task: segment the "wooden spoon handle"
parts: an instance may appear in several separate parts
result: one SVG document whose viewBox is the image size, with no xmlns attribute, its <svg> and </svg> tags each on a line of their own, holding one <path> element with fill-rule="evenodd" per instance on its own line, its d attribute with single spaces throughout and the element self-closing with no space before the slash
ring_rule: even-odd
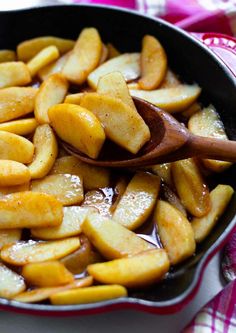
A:
<svg viewBox="0 0 236 333">
<path fill-rule="evenodd" d="M 190 134 L 189 140 L 186 147 L 189 153 L 189 156 L 195 156 L 219 160 L 232 162 L 236 162 L 236 141 L 225 140 L 210 138 L 191 135 Z"/>
</svg>

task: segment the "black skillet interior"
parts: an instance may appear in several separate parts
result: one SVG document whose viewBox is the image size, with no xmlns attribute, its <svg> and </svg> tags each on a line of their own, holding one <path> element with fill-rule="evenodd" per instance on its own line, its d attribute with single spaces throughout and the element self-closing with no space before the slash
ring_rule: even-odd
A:
<svg viewBox="0 0 236 333">
<path fill-rule="evenodd" d="M 47 7 L 11 12 L 0 12 L 0 48 L 15 48 L 18 43 L 24 40 L 38 36 L 51 35 L 76 39 L 81 29 L 90 26 L 98 28 L 104 42 L 112 42 L 119 50 L 128 52 L 139 51 L 141 47 L 141 39 L 146 34 L 156 35 L 167 51 L 170 67 L 183 78 L 184 82 L 197 82 L 203 89 L 202 101 L 206 103 L 210 102 L 215 105 L 223 120 L 229 137 L 236 140 L 236 117 L 235 108 L 236 104 L 235 83 L 230 73 L 208 50 L 186 34 L 163 22 L 126 11 L 102 7 L 81 5 L 83 6 L 67 6 Z M 143 300 L 152 301 L 145 303 L 150 306 L 160 307 L 180 302 L 196 285 L 197 278 L 195 274 L 199 274 L 199 265 L 209 252 L 218 246 L 235 223 L 234 218 L 236 211 L 236 198 L 234 197 L 226 212 L 211 234 L 197 249 L 196 255 L 178 267 L 170 274 L 170 278 L 150 289 L 142 291 L 135 291 L 129 294 L 139 302 Z M 218 177 L 216 182 L 230 184 L 236 188 L 235 167 L 231 169 Z M 35 305 L 28 305 L 27 309 L 36 309 L 53 310 L 51 306 L 42 307 Z M 84 306 L 74 306 L 73 309 L 81 310 Z M 61 307 L 64 312 L 67 307 Z M 104 302 L 98 304 L 102 306 Z"/>
</svg>

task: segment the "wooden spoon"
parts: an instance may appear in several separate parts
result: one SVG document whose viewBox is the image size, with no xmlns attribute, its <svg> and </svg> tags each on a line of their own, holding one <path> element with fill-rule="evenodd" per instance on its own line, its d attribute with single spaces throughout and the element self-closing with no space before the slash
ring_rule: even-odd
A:
<svg viewBox="0 0 236 333">
<path fill-rule="evenodd" d="M 197 136 L 190 133 L 185 126 L 178 122 L 174 117 L 155 106 L 141 99 L 134 98 L 134 100 L 137 110 L 146 123 L 149 127 L 151 134 L 151 140 L 140 150 L 138 154 L 134 155 L 126 151 L 122 148 L 108 140 L 106 142 L 103 147 L 98 159 L 95 160 L 88 157 L 75 148 L 64 142 L 63 143 L 64 148 L 70 153 L 86 163 L 98 166 L 113 167 L 135 167 L 144 166 L 174 161 L 195 156 L 203 158 L 208 158 L 225 161 L 236 162 L 236 141 L 223 140 Z"/>
</svg>

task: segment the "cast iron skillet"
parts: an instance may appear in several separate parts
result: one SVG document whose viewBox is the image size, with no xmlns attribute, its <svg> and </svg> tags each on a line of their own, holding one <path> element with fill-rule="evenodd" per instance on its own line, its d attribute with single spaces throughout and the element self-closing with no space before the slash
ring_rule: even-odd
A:
<svg viewBox="0 0 236 333">
<path fill-rule="evenodd" d="M 62 37 L 76 39 L 81 29 L 90 26 L 94 26 L 98 28 L 104 42 L 112 42 L 119 50 L 131 52 L 140 50 L 142 35 L 149 34 L 157 36 L 167 51 L 170 66 L 175 71 L 187 82 L 196 82 L 203 88 L 202 101 L 206 103 L 213 102 L 220 114 L 230 138 L 236 140 L 236 86 L 235 79 L 231 71 L 206 47 L 190 35 L 163 21 L 124 10 L 99 6 L 78 5 L 72 6 L 43 7 L 17 11 L 0 13 L 0 48 L 14 48 L 21 41 L 38 36 L 47 35 L 54 35 Z M 133 291 L 129 293 L 129 297 L 91 304 L 64 306 L 54 306 L 46 304 L 27 304 L 0 299 L 0 309 L 9 310 L 34 314 L 59 315 L 94 313 L 121 308 L 133 308 L 158 313 L 170 313 L 181 309 L 195 294 L 199 286 L 205 266 L 210 259 L 226 242 L 235 225 L 236 205 L 236 196 L 234 196 L 226 212 L 207 239 L 198 246 L 196 255 L 177 267 L 169 274 L 168 278 L 150 289 Z M 236 189 L 235 167 L 217 177 L 217 183 L 229 184 Z"/>
</svg>

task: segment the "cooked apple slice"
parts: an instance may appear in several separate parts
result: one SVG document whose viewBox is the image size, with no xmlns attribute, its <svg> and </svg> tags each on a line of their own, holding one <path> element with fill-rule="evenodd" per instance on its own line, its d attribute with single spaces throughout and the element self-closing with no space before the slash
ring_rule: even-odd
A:
<svg viewBox="0 0 236 333">
<path fill-rule="evenodd" d="M 99 65 L 103 64 L 107 59 L 108 57 L 108 49 L 106 45 L 104 44 L 102 44 L 102 49 L 101 56 L 99 61 Z"/>
<path fill-rule="evenodd" d="M 185 208 L 179 198 L 176 194 L 166 183 L 162 184 L 162 193 L 161 193 L 163 200 L 165 200 L 170 204 L 177 209 L 186 217 L 187 217 L 187 212 Z"/>
<path fill-rule="evenodd" d="M 15 61 L 16 59 L 16 55 L 15 51 L 11 50 L 7 50 L 8 49 L 4 50 L 0 50 L 0 63 L 7 62 Z"/>
<path fill-rule="evenodd" d="M 145 222 L 151 213 L 156 201 L 159 192 L 160 186 L 160 178 L 157 176 L 142 172 L 139 172 L 134 175 L 127 187 L 114 212 L 112 219 L 127 228 L 131 230 L 135 230 Z"/>
<path fill-rule="evenodd" d="M 35 118 L 30 118 L 26 119 L 23 119 L 12 121 L 7 122 L 0 124 L 0 131 L 5 131 L 13 133 L 19 135 L 23 135 L 21 136 L 27 135 L 33 132 L 36 128 L 38 124 Z"/>
<path fill-rule="evenodd" d="M 185 110 L 181 112 L 181 114 L 185 119 L 189 119 L 191 116 L 200 111 L 201 111 L 201 104 L 197 102 L 196 102 L 191 105 Z"/>
<path fill-rule="evenodd" d="M 56 226 L 62 223 L 63 214 L 62 207 L 61 203 L 59 202 L 53 197 L 46 194 L 29 192 L 25 191 L 27 192 L 22 192 L 10 194 L 0 199 L 0 229 L 27 228 Z"/>
<path fill-rule="evenodd" d="M 94 251 L 94 249 L 92 245 L 86 236 L 82 234 L 81 236 L 80 234 L 80 239 L 81 245 L 79 249 L 68 255 L 64 257 L 60 260 L 71 273 L 76 274 L 80 274 L 84 272 L 87 268 L 88 265 L 93 263 L 98 262 L 104 261 L 104 259 L 99 253 Z"/>
<path fill-rule="evenodd" d="M 54 260 L 56 261 L 39 262 L 26 264 L 22 270 L 22 275 L 29 284 L 32 285 L 42 287 L 54 287 L 71 283 L 74 279 L 73 275 L 69 272 L 61 262 Z"/>
<path fill-rule="evenodd" d="M 113 44 L 109 43 L 107 44 L 108 54 L 108 58 L 111 59 L 116 57 L 120 55 L 120 52 L 118 50 Z"/>
<path fill-rule="evenodd" d="M 43 124 L 44 123 L 49 123 L 48 112 L 49 108 L 52 106 L 63 102 L 68 89 L 68 81 L 59 73 L 50 75 L 49 79 L 46 79 L 40 87 L 35 100 L 35 107 L 34 114 L 35 112 L 35 117 L 39 123 Z"/>
<path fill-rule="evenodd" d="M 85 93 L 81 92 L 79 93 L 67 95 L 64 101 L 64 103 L 73 104 L 80 105 L 80 103 L 81 99 L 84 94 Z"/>
<path fill-rule="evenodd" d="M 105 140 L 105 134 L 102 126 L 100 122 L 96 116 L 92 112 L 85 108 L 78 105 L 68 104 L 59 104 L 54 106 L 53 106 L 48 110 L 48 114 L 50 121 L 50 123 L 60 138 L 74 147 L 78 149 L 87 155 L 92 158 L 96 158 L 98 156 L 103 144 Z"/>
<path fill-rule="evenodd" d="M 136 108 L 132 99 L 130 95 L 129 90 L 126 83 L 124 78 L 120 72 L 112 72 L 101 77 L 98 82 L 97 91 L 99 94 L 103 94 L 108 95 L 112 97 L 120 99 L 122 102 L 126 104 L 137 112 Z"/>
<path fill-rule="evenodd" d="M 53 46 L 57 47 L 61 54 L 65 53 L 69 51 L 74 47 L 75 41 L 67 39 L 60 38 L 52 36 L 42 36 L 44 37 L 39 37 L 27 40 L 20 43 L 17 47 L 17 55 L 18 59 L 27 62 L 43 49 L 49 46 Z"/>
<path fill-rule="evenodd" d="M 77 206 L 72 206 L 68 207 L 64 207 L 63 210 L 63 219 L 62 224 L 56 227 L 38 228 L 31 229 L 31 233 L 34 237 L 45 240 L 49 240 L 65 238 L 73 236 L 75 236 L 81 233 L 82 231 L 81 225 L 82 225 L 87 215 L 91 209 L 89 208 Z"/>
<path fill-rule="evenodd" d="M 139 85 L 141 89 L 147 90 L 151 90 L 156 89 L 160 85 L 164 78 L 167 70 L 167 56 L 164 49 L 159 41 L 153 36 L 149 35 L 145 35 L 142 40 L 141 63 L 141 77 L 139 81 Z"/>
<path fill-rule="evenodd" d="M 78 237 L 69 238 L 61 240 L 46 242 L 36 242 L 32 240 L 19 242 L 15 243 L 16 244 L 5 245 L 1 251 L 1 259 L 6 262 L 13 265 L 18 266 L 26 265 L 26 264 L 38 262 L 56 260 L 61 258 L 74 251 L 80 247 L 80 242 Z"/>
<path fill-rule="evenodd" d="M 224 126 L 219 116 L 214 107 L 211 105 L 208 107 L 203 109 L 203 110 L 196 113 L 189 119 L 188 126 L 189 129 L 193 134 L 205 137 L 210 137 L 225 140 L 229 140 L 225 132 Z M 228 168 L 233 164 L 229 162 L 207 159 L 203 159 L 202 161 L 207 168 L 215 172 L 219 172 L 223 171 Z"/>
<path fill-rule="evenodd" d="M 69 52 L 65 54 L 52 63 L 44 67 L 38 71 L 38 75 L 41 80 L 44 81 L 51 75 L 57 73 L 61 73 L 64 66 L 69 56 L 70 52 Z"/>
<path fill-rule="evenodd" d="M 113 189 L 111 188 L 100 189 L 88 191 L 85 195 L 84 200 L 81 206 L 84 207 L 88 207 L 93 208 L 95 212 L 99 212 L 102 215 L 107 217 L 111 217 L 112 216 L 111 211 L 112 202 L 113 198 Z"/>
<path fill-rule="evenodd" d="M 92 284 L 93 280 L 91 276 L 89 276 L 84 278 L 76 280 L 71 283 L 67 285 L 58 287 L 40 288 L 35 289 L 26 291 L 17 295 L 17 296 L 13 298 L 16 301 L 27 303 L 33 303 L 42 301 L 47 299 L 52 295 L 55 293 L 66 290 L 73 289 L 90 286 Z"/>
<path fill-rule="evenodd" d="M 51 169 L 56 159 L 58 151 L 57 141 L 52 129 L 48 124 L 44 124 L 37 127 L 33 138 L 33 142 L 35 147 L 35 152 L 33 160 L 28 166 L 32 179 L 45 177 Z"/>
<path fill-rule="evenodd" d="M 128 184 L 128 181 L 125 176 L 121 176 L 118 180 L 116 184 L 114 190 L 114 192 L 115 202 L 113 198 L 112 203 L 112 205 L 110 209 L 110 210 L 113 214 L 115 210 L 123 195 L 124 194 Z"/>
<path fill-rule="evenodd" d="M 0 117 L 0 123 L 8 121 L 25 115 L 33 111 L 34 109 L 35 95 L 36 97 L 37 90 L 36 88 L 28 87 L 12 87 L 10 88 L 0 89 L 0 108 L 1 112 Z"/>
<path fill-rule="evenodd" d="M 1 186 L 0 189 L 0 197 L 2 197 L 6 195 L 14 193 L 19 192 L 29 191 L 30 183 L 28 182 L 26 183 L 24 183 L 20 185 L 5 186 Z"/>
<path fill-rule="evenodd" d="M 93 112 L 95 116 L 97 116 L 104 128 L 105 133 L 107 137 L 116 143 L 129 151 L 135 155 L 140 149 L 150 138 L 150 132 L 148 127 L 145 123 L 141 116 L 133 109 L 124 103 L 119 99 L 105 95 L 101 95 L 93 93 L 86 93 L 82 98 L 81 102 L 81 106 Z"/>
<path fill-rule="evenodd" d="M 7 186 L 18 185 L 23 184 L 29 182 L 30 178 L 30 173 L 28 169 L 24 164 L 17 162 L 9 160 L 0 160 L 0 186 Z"/>
<path fill-rule="evenodd" d="M 102 283 L 112 284 L 114 283 L 122 285 L 126 287 L 132 288 L 141 287 L 147 286 L 157 282 L 162 279 L 169 269 L 170 263 L 166 251 L 162 249 L 155 249 L 146 251 L 132 257 L 118 259 L 111 261 L 102 263 L 98 263 L 89 265 L 87 269 L 89 274 L 94 277 L 94 279 Z"/>
<path fill-rule="evenodd" d="M 189 257 L 195 252 L 196 244 L 194 238 L 194 234 L 191 225 L 187 219 L 180 211 L 170 204 L 164 201 L 159 200 L 157 204 L 154 216 L 158 229 L 158 233 L 164 248 L 167 252 L 171 264 L 177 264 Z"/>
<path fill-rule="evenodd" d="M 169 69 L 168 68 L 165 76 L 159 88 L 163 89 L 176 87 L 180 85 L 181 83 L 181 82 L 178 78 L 178 77 L 174 72 Z"/>
<path fill-rule="evenodd" d="M 212 205 L 211 204 L 211 209 L 208 214 L 203 217 L 199 218 L 194 218 L 191 224 L 193 229 L 196 242 L 198 243 L 202 241 L 206 238 L 218 221 L 223 214 L 226 208 L 229 203 L 234 192 L 233 188 L 228 185 L 217 185 L 215 189 L 210 192 L 210 197 Z"/>
<path fill-rule="evenodd" d="M 14 243 L 20 240 L 21 239 L 22 229 L 0 229 L 0 250 L 1 250 L 3 246 L 12 243 Z"/>
<path fill-rule="evenodd" d="M 182 84 L 173 88 L 163 89 L 159 89 L 151 91 L 139 90 L 130 90 L 131 97 L 137 97 L 145 100 L 155 105 L 168 112 L 173 113 L 182 111 L 188 107 L 196 101 L 201 92 L 201 88 L 197 85 L 186 85 Z"/>
<path fill-rule="evenodd" d="M 4 131 L 0 131 L 0 159 L 11 160 L 23 163 L 29 163 L 32 161 L 34 152 L 34 146 L 30 141 L 23 137 L 9 132 Z"/>
<path fill-rule="evenodd" d="M 26 289 L 26 284 L 25 286 L 24 280 L 21 276 L 11 270 L 7 267 L 1 263 L 0 264 L 0 297 L 9 298 L 13 297 Z"/>
<path fill-rule="evenodd" d="M 30 72 L 26 65 L 22 62 L 6 62 L 0 64 L 0 88 L 19 86 L 27 85 L 31 81 L 31 77 Z"/>
<path fill-rule="evenodd" d="M 130 255 L 133 255 L 145 250 L 152 249 L 153 245 L 150 244 L 137 236 L 134 232 L 130 231 L 121 225 L 112 220 L 101 215 L 97 213 L 91 213 L 87 215 L 82 227 L 83 232 L 102 255 L 108 259 L 112 259 L 119 258 Z"/>
<path fill-rule="evenodd" d="M 37 192 L 49 194 L 53 196 L 60 202 L 65 206 L 69 205 L 78 204 L 83 201 L 83 190 L 82 179 L 78 176 L 67 174 L 56 174 L 54 175 L 50 175 L 40 180 L 36 180 L 32 181 L 31 188 L 32 192 Z"/>
<path fill-rule="evenodd" d="M 110 173 L 109 169 L 93 166 L 80 161 L 76 157 L 72 156 L 65 156 L 56 160 L 56 161 L 50 173 L 53 174 L 63 174 L 67 173 L 72 175 L 76 175 L 82 177 L 83 181 L 84 188 L 87 190 L 102 188 L 109 186 L 110 177 Z"/>
<path fill-rule="evenodd" d="M 32 78 L 34 76 L 38 73 L 38 71 L 52 62 L 59 58 L 59 50 L 54 46 L 49 46 L 43 49 L 32 58 L 27 64 L 28 69 Z"/>
<path fill-rule="evenodd" d="M 184 206 L 192 215 L 197 217 L 201 217 L 205 215 L 210 211 L 211 205 L 210 197 L 208 188 L 202 177 L 199 169 L 193 158 L 179 161 L 172 163 L 172 171 L 173 179 L 179 198 L 180 196 L 181 201 Z"/>
<path fill-rule="evenodd" d="M 99 33 L 96 28 L 84 28 L 80 34 L 77 41 L 62 70 L 63 75 L 70 81 L 76 84 L 82 84 L 86 80 L 88 76 L 98 65 L 101 58 L 103 46 Z"/>
<path fill-rule="evenodd" d="M 94 286 L 86 288 L 68 290 L 59 292 L 54 294 L 50 296 L 50 300 L 52 304 L 56 305 L 77 304 L 81 304 L 98 302 L 127 296 L 127 290 L 123 286 L 117 285 L 105 285 L 103 286 Z"/>
<path fill-rule="evenodd" d="M 101 65 L 91 73 L 89 74 L 88 79 L 88 84 L 94 89 L 96 89 L 100 77 L 112 72 L 117 71 L 121 72 L 127 82 L 130 81 L 137 79 L 140 75 L 140 53 L 125 53 L 107 61 L 103 64 Z"/>
</svg>

